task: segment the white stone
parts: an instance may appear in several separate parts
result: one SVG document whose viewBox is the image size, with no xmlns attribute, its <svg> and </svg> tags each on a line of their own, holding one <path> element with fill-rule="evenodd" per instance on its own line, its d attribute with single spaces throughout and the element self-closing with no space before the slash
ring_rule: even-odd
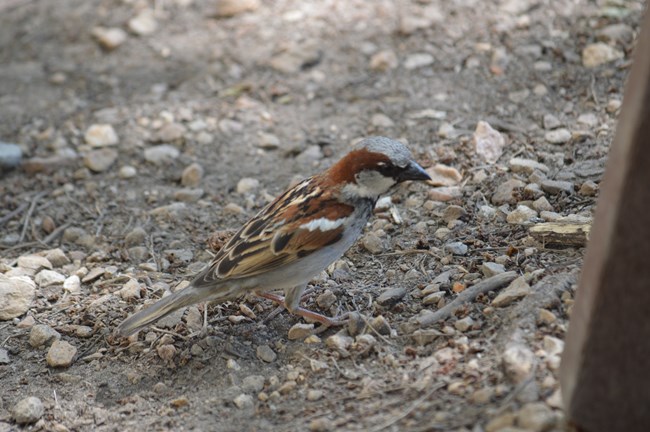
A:
<svg viewBox="0 0 650 432">
<path fill-rule="evenodd" d="M 120 141 L 113 127 L 109 124 L 93 124 L 85 131 L 84 138 L 85 142 L 92 147 L 101 147 L 115 145 Z"/>
<path fill-rule="evenodd" d="M 486 162 L 491 164 L 496 162 L 502 155 L 504 146 L 506 145 L 505 137 L 499 132 L 492 128 L 490 124 L 484 121 L 479 121 L 473 136 L 475 152 Z"/>
<path fill-rule="evenodd" d="M 168 163 L 179 157 L 180 152 L 177 148 L 172 145 L 167 144 L 155 145 L 157 146 L 150 147 L 144 150 L 144 157 L 146 161 L 159 165 Z"/>
<path fill-rule="evenodd" d="M 156 31 L 157 27 L 157 22 L 154 16 L 153 10 L 149 9 L 144 9 L 137 15 L 128 21 L 128 25 L 129 29 L 134 33 L 141 36 L 147 35 L 152 33 Z"/>
<path fill-rule="evenodd" d="M 35 296 L 35 285 L 32 280 L 25 276 L 14 276 L 8 277 L 4 275 L 0 274 L 0 320 L 8 320 L 19 316 L 25 313 L 29 308 Z"/>
<path fill-rule="evenodd" d="M 140 299 L 140 293 L 141 289 L 140 285 L 136 279 L 131 278 L 125 283 L 121 289 L 117 291 L 118 295 L 125 300 Z"/>
<path fill-rule="evenodd" d="M 613 61 L 624 57 L 624 53 L 604 43 L 600 42 L 599 43 L 591 44 L 585 47 L 582 53 L 582 61 L 584 66 L 588 68 L 593 68 Z"/>
<path fill-rule="evenodd" d="M 120 28 L 116 27 L 112 28 L 96 27 L 92 31 L 92 35 L 97 39 L 100 45 L 104 48 L 108 50 L 112 50 L 118 47 L 122 44 L 127 40 L 128 36 L 126 32 Z"/>
<path fill-rule="evenodd" d="M 53 285 L 61 284 L 65 281 L 66 277 L 64 275 L 52 270 L 43 269 L 35 276 L 35 281 L 39 287 L 47 287 Z"/>
<path fill-rule="evenodd" d="M 416 53 L 408 56 L 404 62 L 404 67 L 409 70 L 413 70 L 414 69 L 431 65 L 434 61 L 433 55 L 426 53 Z"/>
<path fill-rule="evenodd" d="M 526 346 L 518 344 L 512 344 L 507 347 L 502 356 L 502 362 L 507 375 L 516 385 L 524 381 L 534 372 L 535 364 L 535 358 L 533 352 Z"/>
<path fill-rule="evenodd" d="M 512 158 L 509 162 L 510 169 L 516 173 L 521 173 L 530 174 L 537 170 L 541 171 L 545 173 L 549 171 L 548 166 L 539 162 L 530 159 L 518 158 Z"/>
<path fill-rule="evenodd" d="M 526 296 L 531 292 L 531 288 L 523 277 L 518 277 L 504 290 L 495 297 L 491 303 L 493 306 L 500 307 L 506 306 Z"/>
<path fill-rule="evenodd" d="M 518 205 L 517 208 L 508 214 L 506 219 L 509 224 L 519 224 L 517 225 L 527 224 L 531 223 L 532 219 L 536 218 L 538 215 L 535 210 L 523 205 Z"/>
<path fill-rule="evenodd" d="M 555 144 L 563 144 L 569 141 L 572 136 L 570 130 L 563 128 L 547 131 L 545 135 L 545 140 L 550 143 Z"/>
<path fill-rule="evenodd" d="M 246 194 L 251 193 L 259 187 L 260 183 L 258 179 L 252 178 L 241 178 L 237 184 L 236 190 L 238 194 Z"/>
</svg>

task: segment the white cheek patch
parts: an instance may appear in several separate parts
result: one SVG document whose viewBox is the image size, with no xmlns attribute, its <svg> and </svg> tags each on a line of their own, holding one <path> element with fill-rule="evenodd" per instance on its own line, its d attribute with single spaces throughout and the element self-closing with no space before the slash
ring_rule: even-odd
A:
<svg viewBox="0 0 650 432">
<path fill-rule="evenodd" d="M 342 218 L 334 220 L 329 219 L 325 218 L 319 218 L 310 221 L 310 222 L 301 225 L 299 229 L 306 229 L 310 231 L 319 230 L 323 232 L 336 229 L 343 225 L 348 218 Z"/>
</svg>

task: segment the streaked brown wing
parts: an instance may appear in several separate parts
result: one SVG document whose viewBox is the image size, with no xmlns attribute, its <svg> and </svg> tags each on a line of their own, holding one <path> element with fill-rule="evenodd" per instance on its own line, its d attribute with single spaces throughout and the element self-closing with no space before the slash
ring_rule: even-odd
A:
<svg viewBox="0 0 650 432">
<path fill-rule="evenodd" d="M 354 211 L 353 207 L 342 203 L 320 190 L 311 178 L 290 189 L 272 202 L 246 224 L 240 230 L 219 252 L 209 267 L 200 273 L 192 283 L 196 286 L 208 286 L 227 279 L 236 279 L 258 275 L 270 270 L 285 266 L 310 254 L 320 248 L 331 244 L 340 239 L 343 234 L 343 227 L 325 230 L 315 229 L 311 230 L 299 228 L 302 224 L 319 218 L 348 217 Z M 318 200 L 309 199 L 318 196 Z"/>
</svg>

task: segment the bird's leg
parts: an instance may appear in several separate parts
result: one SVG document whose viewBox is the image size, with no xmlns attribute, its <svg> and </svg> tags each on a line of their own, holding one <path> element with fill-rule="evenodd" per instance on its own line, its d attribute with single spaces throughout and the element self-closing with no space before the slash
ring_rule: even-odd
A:
<svg viewBox="0 0 650 432">
<path fill-rule="evenodd" d="M 335 326 L 341 326 L 346 324 L 347 313 L 331 318 L 304 308 L 299 306 L 303 294 L 305 290 L 306 285 L 297 286 L 285 289 L 285 297 L 269 293 L 257 293 L 258 296 L 274 301 L 288 310 L 292 314 L 318 322 L 328 327 Z M 272 312 L 273 317 L 278 314 L 277 310 Z"/>
</svg>

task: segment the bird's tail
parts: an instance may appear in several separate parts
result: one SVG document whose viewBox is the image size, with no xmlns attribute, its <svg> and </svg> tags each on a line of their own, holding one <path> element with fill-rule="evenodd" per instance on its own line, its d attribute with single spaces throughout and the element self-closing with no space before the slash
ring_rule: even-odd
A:
<svg viewBox="0 0 650 432">
<path fill-rule="evenodd" d="M 134 314 L 121 323 L 117 328 L 117 333 L 122 336 L 130 336 L 145 327 L 181 308 L 207 300 L 214 301 L 224 301 L 229 300 L 232 296 L 231 290 L 225 287 L 219 292 L 211 291 L 191 285 L 163 298 L 151 306 Z"/>
</svg>

